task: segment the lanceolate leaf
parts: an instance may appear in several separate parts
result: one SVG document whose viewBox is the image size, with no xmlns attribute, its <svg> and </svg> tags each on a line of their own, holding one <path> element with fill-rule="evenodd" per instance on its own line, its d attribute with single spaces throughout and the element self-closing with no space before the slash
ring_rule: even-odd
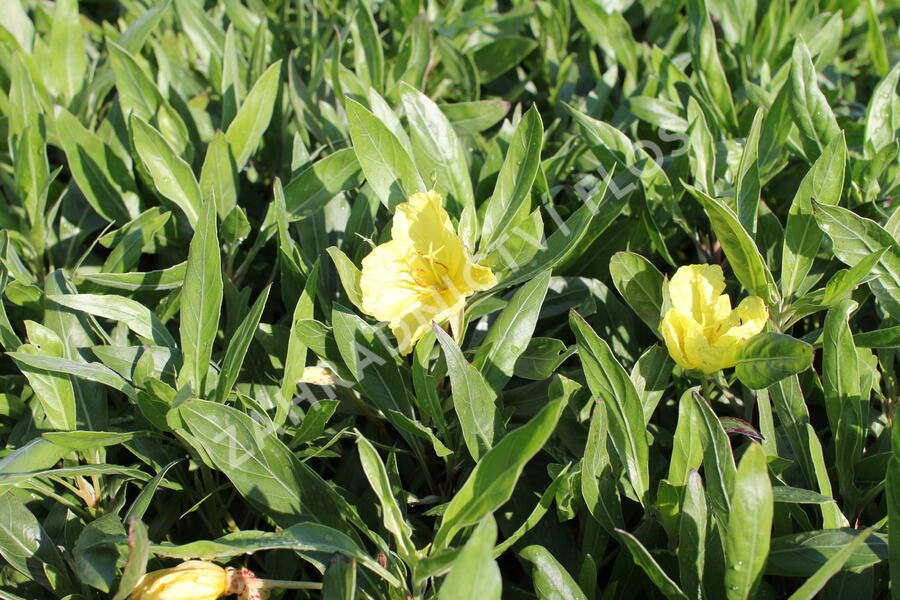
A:
<svg viewBox="0 0 900 600">
<path fill-rule="evenodd" d="M 178 380 L 183 383 L 190 383 L 195 393 L 202 393 L 217 332 L 223 295 L 220 252 L 217 231 L 216 206 L 210 202 L 204 206 L 190 244 L 181 303 L 180 338 L 184 361 Z"/>
<path fill-rule="evenodd" d="M 589 387 L 598 400 L 606 403 L 611 438 L 621 461 L 625 466 L 629 480 L 639 500 L 643 502 L 649 486 L 649 454 L 644 429 L 643 412 L 639 397 L 628 375 L 615 358 L 606 342 L 601 339 L 580 315 L 572 310 L 569 320 L 570 326 L 575 334 L 580 356 Z"/>
</svg>

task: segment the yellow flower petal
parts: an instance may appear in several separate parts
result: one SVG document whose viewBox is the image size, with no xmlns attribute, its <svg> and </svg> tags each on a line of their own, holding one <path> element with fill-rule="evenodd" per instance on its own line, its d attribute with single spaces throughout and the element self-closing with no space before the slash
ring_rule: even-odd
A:
<svg viewBox="0 0 900 600">
<path fill-rule="evenodd" d="M 226 571 L 217 565 L 204 561 L 186 561 L 175 567 L 151 572 L 144 575 L 130 595 L 130 600 L 215 600 L 225 593 L 227 585 Z"/>
<path fill-rule="evenodd" d="M 412 195 L 409 200 L 397 206 L 391 228 L 392 240 L 378 246 L 363 259 L 360 283 L 362 310 L 377 319 L 388 322 L 397 340 L 400 353 L 407 355 L 433 322 L 441 323 L 463 310 L 466 297 L 477 291 L 496 286 L 496 279 L 489 268 L 474 263 L 469 252 L 455 232 L 448 214 L 443 208 L 440 194 L 430 191 Z"/>
<path fill-rule="evenodd" d="M 690 320 L 674 309 L 669 309 L 662 320 L 660 330 L 671 356 L 676 363 L 684 369 L 689 370 L 694 368 L 693 364 L 689 362 L 683 351 L 684 345 L 684 334 L 686 327 L 686 321 Z"/>
<path fill-rule="evenodd" d="M 732 312 L 730 298 L 724 294 L 725 284 L 721 268 L 717 265 L 692 265 L 680 267 L 668 285 L 670 309 L 665 314 L 659 327 L 670 354 L 677 364 L 685 369 L 710 374 L 735 365 L 740 349 L 746 340 L 763 330 L 768 319 L 768 313 L 763 300 L 755 296 L 746 298 Z"/>
</svg>

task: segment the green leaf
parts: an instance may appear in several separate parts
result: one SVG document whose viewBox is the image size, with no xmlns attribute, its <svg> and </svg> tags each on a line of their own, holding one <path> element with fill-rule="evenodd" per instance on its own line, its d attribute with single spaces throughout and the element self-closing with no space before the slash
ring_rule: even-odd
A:
<svg viewBox="0 0 900 600">
<path fill-rule="evenodd" d="M 172 148 L 158 131 L 135 114 L 132 114 L 129 122 L 132 141 L 142 164 L 151 177 L 153 186 L 163 196 L 179 207 L 186 215 L 191 225 L 195 227 L 203 209 L 200 189 L 191 168 Z"/>
<path fill-rule="evenodd" d="M 496 510 L 509 500 L 525 465 L 544 445 L 553 432 L 565 406 L 563 398 L 551 401 L 523 426 L 510 432 L 480 459 L 469 476 L 448 504 L 433 542 L 433 552 L 445 548 L 460 528 L 476 523 L 486 515 Z"/>
<path fill-rule="evenodd" d="M 212 396 L 213 400 L 220 402 L 225 402 L 239 376 L 246 354 L 259 326 L 260 319 L 268 298 L 271 286 L 266 286 L 257 298 L 253 305 L 236 330 L 229 341 L 221 367 L 221 373 L 216 383 L 216 387 Z"/>
<path fill-rule="evenodd" d="M 821 304 L 827 306 L 833 304 L 849 295 L 864 281 L 873 277 L 873 271 L 889 248 L 883 248 L 865 257 L 852 267 L 848 269 L 842 269 L 836 272 L 826 284 L 825 291 Z"/>
<path fill-rule="evenodd" d="M 630 25 L 618 9 L 624 7 L 615 7 L 585 0 L 576 0 L 572 4 L 578 19 L 583 25 L 589 34 L 593 42 L 599 46 L 605 54 L 622 65 L 623 70 L 631 77 L 635 77 L 638 71 L 639 47 L 635 40 Z"/>
<path fill-rule="evenodd" d="M 866 540 L 878 527 L 873 526 L 862 531 L 851 541 L 828 559 L 825 563 L 790 596 L 787 600 L 812 600 L 832 577 L 840 572 L 846 563 L 858 550 Z"/>
<path fill-rule="evenodd" d="M 149 556 L 149 542 L 147 526 L 137 518 L 133 518 L 129 523 L 128 543 L 129 551 L 128 557 L 119 582 L 118 588 L 113 600 L 125 600 L 146 572 L 147 563 Z"/>
<path fill-rule="evenodd" d="M 363 566 L 384 579 L 393 586 L 400 587 L 401 583 L 397 578 L 361 549 L 353 539 L 336 529 L 317 523 L 304 522 L 295 524 L 277 532 L 248 530 L 227 534 L 212 541 L 196 541 L 180 545 L 164 544 L 151 544 L 150 549 L 154 555 L 185 559 L 197 559 L 206 560 L 231 558 L 258 551 L 280 549 L 293 550 L 304 554 L 316 552 L 327 554 L 339 553 L 354 559 Z"/>
<path fill-rule="evenodd" d="M 73 430 L 77 427 L 75 394 L 72 382 L 67 376 L 33 366 L 24 362 L 16 361 L 17 367 L 25 376 L 35 396 L 43 409 L 50 425 L 57 430 Z M 18 353 L 23 353 L 53 357 L 64 357 L 63 341 L 50 329 L 31 321 L 24 321 L 30 343 L 17 347 Z"/>
<path fill-rule="evenodd" d="M 687 5 L 689 32 L 689 45 L 692 63 L 700 81 L 700 87 L 710 106 L 716 115 L 720 128 L 730 129 L 736 127 L 737 121 L 733 97 L 724 68 L 721 61 L 714 28 L 704 0 L 688 0 Z"/>
<path fill-rule="evenodd" d="M 731 512 L 731 502 L 736 476 L 736 468 L 730 442 L 719 420 L 705 399 L 698 392 L 691 392 L 694 400 L 694 408 L 699 414 L 704 429 L 703 460 L 704 475 L 707 485 L 707 493 L 715 517 L 721 526 L 726 526 Z"/>
<path fill-rule="evenodd" d="M 694 401 L 694 395 L 700 388 L 694 387 L 683 392 L 678 403 L 678 417 L 673 440 L 673 444 L 667 479 L 672 486 L 681 487 L 686 483 L 691 472 L 699 469 L 704 457 L 704 449 L 707 444 L 704 428 L 704 420 Z"/>
<path fill-rule="evenodd" d="M 508 102 L 501 100 L 482 100 L 470 102 L 457 102 L 450 104 L 438 104 L 439 108 L 447 117 L 459 135 L 470 135 L 482 132 L 496 124 L 508 113 L 510 106 Z"/>
<path fill-rule="evenodd" d="M 192 152 L 187 128 L 181 118 L 150 78 L 144 72 L 129 52 L 114 43 L 109 43 L 110 63 L 115 74 L 119 102 L 123 113 L 126 117 L 132 113 L 145 122 L 154 123 L 165 139 L 181 155 L 187 151 Z"/>
<path fill-rule="evenodd" d="M 790 102 L 794 121 L 800 132 L 806 157 L 811 160 L 819 156 L 831 140 L 840 134 L 840 129 L 828 101 L 818 86 L 816 69 L 811 59 L 809 50 L 800 37 L 795 43 L 791 62 L 790 81 Z"/>
<path fill-rule="evenodd" d="M 391 533 L 397 546 L 399 554 L 409 567 L 415 564 L 417 557 L 416 550 L 412 540 L 412 528 L 407 522 L 404 514 L 394 495 L 387 471 L 379 455 L 370 442 L 357 431 L 356 442 L 363 471 L 381 506 L 383 526 Z"/>
<path fill-rule="evenodd" d="M 736 364 L 735 374 L 742 383 L 752 389 L 763 389 L 780 380 L 804 371 L 812 364 L 813 350 L 811 345 L 786 335 L 770 332 L 764 332 L 753 337 L 741 347 Z"/>
<path fill-rule="evenodd" d="M 585 503 L 594 519 L 610 534 L 614 534 L 614 529 L 624 526 L 624 522 L 618 496 L 615 492 L 615 476 L 612 471 L 607 450 L 608 430 L 608 411 L 606 403 L 595 401 L 591 417 L 582 463 L 581 490 Z"/>
<path fill-rule="evenodd" d="M 766 567 L 766 574 L 790 577 L 811 577 L 832 557 L 839 553 L 858 536 L 859 530 L 848 528 L 806 531 L 782 536 L 773 539 Z M 844 570 L 860 569 L 879 563 L 888 558 L 888 546 L 886 537 L 880 534 L 872 534 L 858 547 L 844 563 Z"/>
<path fill-rule="evenodd" d="M 357 587 L 356 560 L 338 553 L 333 554 L 323 575 L 322 600 L 355 600 L 357 596 Z"/>
<path fill-rule="evenodd" d="M 355 153 L 366 179 L 384 205 L 391 209 L 408 198 L 413 193 L 426 191 L 426 187 L 411 157 L 397 138 L 380 119 L 354 100 L 346 99 L 346 108 L 349 130 Z"/>
<path fill-rule="evenodd" d="M 492 81 L 507 72 L 520 62 L 539 45 L 536 41 L 528 38 L 513 36 L 505 36 L 496 39 L 478 48 L 473 55 L 474 62 L 478 69 L 480 81 L 484 83 Z"/>
<path fill-rule="evenodd" d="M 131 505 L 122 520 L 128 523 L 130 519 L 138 520 L 142 519 L 150 505 L 156 492 L 169 470 L 183 460 L 179 458 L 174 460 L 163 466 L 155 476 L 151 480 L 144 484 L 140 492 Z"/>
<path fill-rule="evenodd" d="M 221 257 L 217 234 L 216 209 L 215 204 L 209 203 L 204 206 L 189 247 L 185 279 L 181 295 L 180 339 L 184 362 L 179 375 L 179 384 L 190 383 L 195 393 L 202 393 L 217 333 L 223 296 L 223 283 L 221 269 Z"/>
<path fill-rule="evenodd" d="M 494 446 L 494 439 L 501 428 L 495 404 L 496 393 L 476 367 L 468 363 L 454 340 L 442 329 L 435 324 L 433 330 L 445 354 L 451 384 L 453 405 L 458 419 L 465 443 L 469 453 L 476 462 Z"/>
<path fill-rule="evenodd" d="M 514 375 L 521 378 L 539 381 L 550 378 L 562 362 L 575 353 L 575 348 L 567 347 L 563 342 L 555 338 L 532 337 L 526 348 L 515 362 Z"/>
<path fill-rule="evenodd" d="M 669 577 L 639 540 L 631 534 L 619 528 L 616 533 L 629 551 L 636 564 L 640 567 L 666 598 L 687 600 L 687 597 L 673 580 Z"/>
<path fill-rule="evenodd" d="M 812 200 L 829 205 L 837 205 L 841 197 L 843 186 L 847 151 L 843 136 L 836 136 L 828 145 L 804 177 L 795 195 L 788 214 L 781 264 L 781 287 L 783 296 L 788 299 L 801 288 L 801 284 L 811 268 L 821 243 L 822 235 L 813 216 Z"/>
<path fill-rule="evenodd" d="M 519 268 L 514 268 L 510 275 L 502 281 L 502 285 L 511 286 L 530 280 L 545 270 L 555 268 L 566 269 L 568 264 L 579 258 L 590 246 L 616 219 L 622 212 L 628 203 L 628 195 L 606 193 L 612 180 L 612 173 L 583 200 L 581 206 L 545 240 L 546 249 L 541 249 L 531 261 Z M 522 233 L 514 229 L 515 234 Z"/>
<path fill-rule="evenodd" d="M 171 411 L 186 423 L 190 433 L 205 450 L 216 467 L 226 475 L 239 493 L 253 506 L 284 527 L 311 516 L 324 525 L 344 530 L 343 511 L 336 502 L 333 490 L 311 468 L 301 461 L 276 437 L 274 432 L 241 411 L 218 403 L 202 400 L 189 400 Z M 192 556 L 202 556 L 199 549 Z"/>
<path fill-rule="evenodd" d="M 18 363 L 40 370 L 76 376 L 73 382 L 77 385 L 78 379 L 82 379 L 103 384 L 121 392 L 127 396 L 132 397 L 136 392 L 134 388 L 120 376 L 110 369 L 99 363 L 89 363 L 51 356 L 44 356 L 30 353 L 27 351 L 7 353 L 10 357 Z"/>
<path fill-rule="evenodd" d="M 390 418 L 390 411 L 396 411 L 411 417 L 412 411 L 407 390 L 407 385 L 395 359 L 395 355 L 380 330 L 365 321 L 337 303 L 332 312 L 332 320 L 336 344 L 345 365 L 359 385 L 366 399 Z"/>
<path fill-rule="evenodd" d="M 116 573 L 116 563 L 118 556 L 116 544 L 126 540 L 126 533 L 116 514 L 108 513 L 87 524 L 81 532 L 73 545 L 72 551 L 74 565 L 81 581 L 103 592 L 110 592 Z"/>
<path fill-rule="evenodd" d="M 777 486 L 773 488 L 773 494 L 774 502 L 780 503 L 803 504 L 824 504 L 834 502 L 834 499 L 809 490 L 787 486 Z"/>
<path fill-rule="evenodd" d="M 138 200 L 136 187 L 130 165 L 126 165 L 98 136 L 84 127 L 75 116 L 61 108 L 55 118 L 56 132 L 67 159 L 69 169 L 76 183 L 93 209 L 106 220 L 112 222 L 124 223 L 137 215 Z"/>
<path fill-rule="evenodd" d="M 333 153 L 315 162 L 292 179 L 284 189 L 286 207 L 292 218 L 301 219 L 309 217 L 325 207 L 328 202 L 339 193 L 358 187 L 362 181 L 362 171 L 354 149 L 346 148 Z"/>
<path fill-rule="evenodd" d="M 692 96 L 688 100 L 687 112 L 689 121 L 689 132 L 688 147 L 689 159 L 696 186 L 707 194 L 714 194 L 716 173 L 716 156 L 714 140 L 703 111 L 696 99 Z"/>
<path fill-rule="evenodd" d="M 183 262 L 164 269 L 144 272 L 110 273 L 84 273 L 83 278 L 87 281 L 105 287 L 127 291 L 160 291 L 173 290 L 181 287 L 184 281 L 187 263 Z"/>
<path fill-rule="evenodd" d="M 496 393 L 500 392 L 512 376 L 516 362 L 527 347 L 536 327 L 539 315 L 550 281 L 550 273 L 548 269 L 524 285 L 514 294 L 488 331 L 473 362 L 484 377 L 485 381 Z"/>
<path fill-rule="evenodd" d="M 437 600 L 500 600 L 502 592 L 502 583 L 500 570 L 492 555 L 497 533 L 497 528 L 492 516 L 488 515 L 481 521 L 460 551 L 442 585 Z"/>
<path fill-rule="evenodd" d="M 299 321 L 313 318 L 316 292 L 319 280 L 320 262 L 317 261 L 310 272 L 292 314 L 290 331 L 287 352 L 284 363 L 284 369 L 281 386 L 281 391 L 284 403 L 291 399 L 297 388 L 297 383 L 302 376 L 305 367 L 308 347 L 297 334 L 296 328 Z M 283 425 L 283 419 L 287 417 L 287 410 L 282 409 L 285 414 L 276 417 L 275 422 L 279 425 Z"/>
<path fill-rule="evenodd" d="M 156 29 L 160 22 L 172 5 L 172 0 L 165 0 L 157 6 L 145 12 L 138 18 L 133 21 L 117 40 L 118 45 L 133 54 L 139 53 L 144 45 L 148 35 Z"/>
<path fill-rule="evenodd" d="M 647 206 L 652 213 L 653 219 L 670 219 L 681 226 L 685 231 L 692 232 L 694 227 L 688 225 L 676 200 L 672 185 L 666 173 L 648 152 L 615 127 L 607 123 L 590 117 L 566 105 L 567 110 L 579 124 L 585 140 L 593 153 L 605 165 L 600 175 L 605 179 L 612 179 L 614 165 L 637 178 L 643 191 Z M 626 185 L 620 187 L 616 182 L 608 183 L 613 189 L 613 194 L 619 198 L 627 198 L 636 186 L 629 180 Z M 657 249 L 667 261 L 674 263 L 664 245 Z"/>
<path fill-rule="evenodd" d="M 354 63 L 356 67 L 356 71 L 367 87 L 371 87 L 382 91 L 384 76 L 384 54 L 383 43 L 379 36 L 377 25 L 368 5 L 365 1 L 359 0 L 355 4 L 355 11 L 351 28 L 354 50 Z"/>
<path fill-rule="evenodd" d="M 890 327 L 874 331 L 856 334 L 853 338 L 854 343 L 857 347 L 866 348 L 895 348 L 900 347 L 900 325 L 896 326 Z"/>
<path fill-rule="evenodd" d="M 445 195 L 449 192 L 450 199 L 455 202 L 459 212 L 466 206 L 474 206 L 474 193 L 463 146 L 450 121 L 432 100 L 412 87 L 405 83 L 401 85 L 403 105 L 410 125 L 413 150 L 417 165 L 422 172 L 436 174 L 435 190 Z"/>
<path fill-rule="evenodd" d="M 509 228 L 529 201 L 531 188 L 539 168 L 543 139 L 543 123 L 535 106 L 523 115 L 514 133 L 499 173 L 494 191 L 484 209 L 480 248 L 480 254 L 488 255 L 501 245 L 510 234 Z"/>
<path fill-rule="evenodd" d="M 773 518 L 773 501 L 772 488 L 769 478 L 765 454 L 760 445 L 751 443 L 741 460 L 736 473 L 725 544 L 727 567 L 725 578 L 726 597 L 730 600 L 753 598 L 761 581 L 764 567 L 769 551 Z"/>
<path fill-rule="evenodd" d="M 69 308 L 116 321 L 125 325 L 137 335 L 157 345 L 172 348 L 176 347 L 176 342 L 165 326 L 152 311 L 135 300 L 115 295 L 84 294 L 47 295 L 48 300 Z"/>
<path fill-rule="evenodd" d="M 895 142 L 895 127 L 899 117 L 897 105 L 897 87 L 900 80 L 900 63 L 897 63 L 875 87 L 871 95 L 866 114 L 864 135 L 866 156 L 873 157 L 886 146 Z"/>
<path fill-rule="evenodd" d="M 525 548 L 519 553 L 521 557 L 532 563 L 533 567 L 532 575 L 536 594 L 539 600 L 587 600 L 587 597 L 572 577 L 545 547 L 537 545 L 532 545 Z"/>
<path fill-rule="evenodd" d="M 900 244 L 882 227 L 873 221 L 859 216 L 849 210 L 836 206 L 829 206 L 813 202 L 813 213 L 820 228 L 831 239 L 835 256 L 846 264 L 852 267 L 868 256 L 886 247 L 889 249 L 884 253 L 873 271 L 877 274 L 877 278 L 869 283 L 871 289 L 887 311 L 895 318 L 900 318 Z"/>
<path fill-rule="evenodd" d="M 270 123 L 278 94 L 281 70 L 281 59 L 270 66 L 258 79 L 248 94 L 235 117 L 230 124 L 225 134 L 238 171 L 243 169 L 259 145 Z"/>
<path fill-rule="evenodd" d="M 361 276 L 361 272 L 349 258 L 338 248 L 334 246 L 330 246 L 326 250 L 334 263 L 347 298 L 352 304 L 361 310 L 362 302 L 362 294 L 359 281 Z"/>
<path fill-rule="evenodd" d="M 689 598 L 700 598 L 703 594 L 703 577 L 706 560 L 706 535 L 708 518 L 706 498 L 700 477 L 696 470 L 691 469 L 686 479 L 679 523 L 677 553 L 681 586 Z M 691 404 L 688 398 L 687 406 Z"/>
<path fill-rule="evenodd" d="M 84 42 L 77 0 L 60 0 L 55 3 L 49 35 L 49 46 L 45 51 L 43 68 L 47 69 L 46 85 L 65 101 L 66 105 L 70 106 L 85 84 L 88 64 L 88 58 Z"/>
<path fill-rule="evenodd" d="M 672 372 L 675 364 L 669 355 L 667 349 L 658 345 L 653 345 L 640 356 L 631 371 L 630 377 L 641 399 L 645 424 L 649 422 L 668 387 Z"/>
<path fill-rule="evenodd" d="M 852 484 L 855 465 L 861 457 L 867 425 L 868 398 L 862 396 L 859 361 L 848 321 L 857 304 L 849 299 L 839 303 L 829 310 L 825 318 L 822 361 L 822 373 L 826 412 L 833 434 L 836 454 L 835 461 L 842 489 Z"/>
<path fill-rule="evenodd" d="M 593 395 L 606 404 L 610 427 L 610 435 L 617 453 L 626 470 L 628 479 L 639 501 L 644 504 L 649 486 L 649 453 L 644 424 L 642 404 L 636 390 L 627 373 L 615 358 L 607 343 L 601 339 L 581 316 L 573 310 L 569 316 L 569 324 L 575 336 L 586 379 Z"/>
<path fill-rule="evenodd" d="M 203 203 L 212 202 L 216 204 L 218 216 L 222 219 L 236 206 L 238 194 L 238 170 L 236 165 L 227 140 L 222 132 L 218 130 L 209 143 L 201 171 L 199 185 L 201 196 Z"/>
<path fill-rule="evenodd" d="M 714 232 L 731 264 L 733 270 L 738 280 L 750 294 L 758 296 L 769 304 L 776 298 L 773 278 L 752 237 L 740 223 L 736 215 L 720 201 L 685 183 L 686 188 L 693 194 L 702 205 L 711 223 Z"/>
<path fill-rule="evenodd" d="M 750 131 L 747 137 L 738 167 L 735 182 L 736 212 L 742 225 L 751 235 L 755 235 L 757 230 L 757 216 L 760 199 L 761 184 L 759 174 L 758 150 L 764 114 L 764 110 L 760 107 L 755 116 Z"/>
<path fill-rule="evenodd" d="M 871 61 L 877 74 L 882 77 L 886 75 L 890 66 L 887 50 L 884 38 L 882 34 L 877 12 L 873 0 L 866 0 L 867 34 L 867 39 Z"/>
<path fill-rule="evenodd" d="M 557 475 L 541 496 L 537 504 L 529 515 L 519 527 L 500 544 L 493 549 L 493 557 L 497 558 L 518 542 L 523 536 L 535 527 L 550 508 L 554 501 L 557 491 L 569 475 L 571 464 L 567 464 Z"/>
<path fill-rule="evenodd" d="M 654 333 L 658 335 L 663 303 L 662 293 L 664 277 L 654 265 L 641 255 L 629 252 L 617 252 L 610 261 L 609 269 L 611 278 L 616 288 L 631 308 Z"/>
<path fill-rule="evenodd" d="M 66 569 L 57 547 L 34 515 L 18 498 L 15 493 L 0 493 L 0 554 L 8 565 L 26 577 L 51 589 L 55 587 L 50 585 L 50 581 L 56 581 L 61 591 L 70 586 L 66 580 Z"/>
</svg>

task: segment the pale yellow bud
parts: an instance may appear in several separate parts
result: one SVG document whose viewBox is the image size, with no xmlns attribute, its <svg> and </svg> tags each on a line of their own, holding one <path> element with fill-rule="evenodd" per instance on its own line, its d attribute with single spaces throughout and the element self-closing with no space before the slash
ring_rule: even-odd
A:
<svg viewBox="0 0 900 600">
<path fill-rule="evenodd" d="M 144 575 L 130 595 L 129 600 L 215 600 L 225 594 L 228 584 L 226 570 L 215 564 L 204 561 L 195 560 L 183 562 L 176 567 L 154 571 Z"/>
</svg>

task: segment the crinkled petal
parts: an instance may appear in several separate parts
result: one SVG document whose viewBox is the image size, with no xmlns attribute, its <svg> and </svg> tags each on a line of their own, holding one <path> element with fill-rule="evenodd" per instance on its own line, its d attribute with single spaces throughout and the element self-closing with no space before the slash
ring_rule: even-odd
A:
<svg viewBox="0 0 900 600">
<path fill-rule="evenodd" d="M 458 279 L 461 283 L 460 287 L 466 292 L 482 291 L 487 290 L 493 287 L 497 284 L 497 280 L 492 270 L 488 267 L 467 261 L 464 267 L 458 275 Z"/>
<path fill-rule="evenodd" d="M 447 238 L 457 238 L 450 217 L 442 205 L 442 198 L 440 194 L 434 191 L 415 193 L 405 202 L 396 206 L 392 222 L 391 235 L 394 241 L 405 241 L 418 247 L 422 244 L 427 248 L 429 242 L 437 243 L 442 242 Z"/>
<path fill-rule="evenodd" d="M 685 369 L 691 369 L 692 365 L 688 360 L 683 351 L 683 343 L 684 333 L 688 318 L 673 308 L 667 311 L 662 320 L 660 329 L 670 355 L 677 364 Z"/>
<path fill-rule="evenodd" d="M 716 345 L 730 345 L 739 344 L 761 332 L 765 327 L 769 315 L 764 302 L 760 297 L 751 296 L 742 300 L 738 306 L 729 316 L 726 329 L 716 341 Z"/>
<path fill-rule="evenodd" d="M 414 288 L 415 284 L 410 275 L 404 247 L 400 242 L 392 241 L 378 246 L 363 259 L 360 281 L 360 287 L 363 311 L 379 320 L 390 321 L 407 311 L 416 303 L 419 292 Z"/>
<path fill-rule="evenodd" d="M 716 306 L 719 297 L 725 289 L 724 275 L 720 266 L 716 265 L 700 264 L 702 265 L 687 265 L 679 268 L 668 284 L 668 290 L 671 306 L 683 313 L 692 315 L 697 322 L 702 323 L 709 320 L 711 307 Z"/>
<path fill-rule="evenodd" d="M 465 297 L 461 296 L 452 297 L 445 295 L 424 295 L 419 297 L 416 304 L 408 311 L 400 315 L 389 323 L 392 332 L 397 340 L 398 351 L 402 356 L 410 353 L 419 339 L 426 333 L 433 323 L 442 324 L 465 307 Z"/>
</svg>

